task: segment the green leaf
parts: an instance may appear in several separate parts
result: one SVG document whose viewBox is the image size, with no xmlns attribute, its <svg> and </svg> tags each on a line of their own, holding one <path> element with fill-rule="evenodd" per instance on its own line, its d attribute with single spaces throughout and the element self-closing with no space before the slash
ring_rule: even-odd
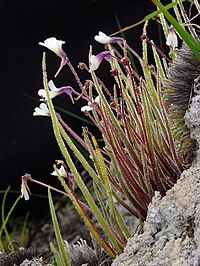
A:
<svg viewBox="0 0 200 266">
<path fill-rule="evenodd" d="M 26 227 L 29 215 L 29 212 L 28 212 L 25 217 L 23 225 L 22 224 L 22 229 L 20 235 L 20 242 L 19 240 L 20 246 L 24 246 L 24 237 L 26 229 Z"/>
<path fill-rule="evenodd" d="M 14 251 L 14 247 L 12 243 L 8 232 L 6 226 L 9 219 L 17 204 L 21 197 L 21 195 L 17 198 L 11 207 L 5 219 L 5 203 L 7 195 L 10 189 L 10 187 L 8 187 L 4 195 L 2 203 L 2 213 L 1 211 L 2 219 L 2 225 L 0 229 L 0 240 L 3 232 L 4 230 L 8 243 L 10 243 L 11 252 L 12 251 Z M 2 242 L 1 245 L 3 248 Z"/>
<path fill-rule="evenodd" d="M 63 266 L 70 266 L 70 265 L 67 254 L 61 234 L 59 227 L 58 222 L 56 215 L 50 190 L 50 188 L 48 188 L 48 195 L 49 203 L 51 214 L 53 224 L 56 237 L 58 246 L 59 248 L 60 253 L 63 263 L 64 263 Z"/>
<path fill-rule="evenodd" d="M 53 253 L 55 258 L 56 266 L 63 266 L 60 256 L 59 252 L 57 251 L 52 242 L 50 244 L 50 248 L 52 252 Z"/>
</svg>

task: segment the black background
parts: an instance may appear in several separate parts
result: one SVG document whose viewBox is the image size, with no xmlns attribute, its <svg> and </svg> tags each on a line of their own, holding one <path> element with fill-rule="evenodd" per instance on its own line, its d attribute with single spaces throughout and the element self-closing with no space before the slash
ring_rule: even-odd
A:
<svg viewBox="0 0 200 266">
<path fill-rule="evenodd" d="M 95 54 L 103 50 L 103 46 L 94 41 L 94 37 L 100 29 L 108 35 L 118 30 L 114 15 L 117 14 L 123 27 L 138 21 L 156 8 L 149 0 L 136 1 L 130 0 L 117 1 L 89 0 L 47 0 L 21 1 L 7 0 L 0 0 L 0 37 L 1 53 L 0 62 L 1 66 L 0 79 L 1 102 L 0 107 L 1 134 L 0 145 L 0 176 L 1 180 L 0 191 L 5 190 L 9 184 L 16 193 L 20 193 L 21 176 L 27 172 L 39 180 L 49 183 L 55 183 L 55 179 L 50 174 L 55 159 L 62 159 L 61 155 L 53 135 L 50 119 L 43 117 L 32 117 L 33 109 L 39 105 L 37 101 L 30 97 L 38 97 L 37 92 L 42 86 L 41 62 L 42 52 L 46 49 L 37 43 L 53 36 L 67 42 L 63 47 L 75 68 L 80 61 L 87 63 L 89 44 L 93 46 Z M 24 214 L 29 208 L 36 217 L 41 216 L 41 212 L 48 209 L 46 199 L 34 196 L 27 202 L 21 201 L 18 208 L 18 215 Z M 130 45 L 136 49 L 140 49 L 140 36 L 142 32 L 142 27 L 138 27 L 125 33 Z M 79 107 L 86 103 L 79 103 L 73 106 L 67 96 L 61 96 L 54 100 L 56 104 L 80 115 Z M 66 67 L 55 81 L 57 86 L 70 85 L 77 89 L 77 85 Z M 59 66 L 60 59 L 51 52 L 47 51 L 47 61 L 49 78 L 53 77 Z M 65 115 L 64 119 L 80 134 L 82 123 Z M 46 189 L 30 184 L 32 194 L 36 193 L 46 195 Z M 16 198 L 18 194 L 9 194 L 10 203 Z M 98 70 L 99 75 L 103 75 L 102 79 L 106 82 L 105 76 Z M 78 74 L 82 75 L 78 69 Z"/>
</svg>

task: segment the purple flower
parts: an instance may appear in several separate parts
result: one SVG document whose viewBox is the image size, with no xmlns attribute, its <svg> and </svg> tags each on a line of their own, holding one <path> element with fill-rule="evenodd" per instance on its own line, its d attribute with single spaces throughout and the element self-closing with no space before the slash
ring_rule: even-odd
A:
<svg viewBox="0 0 200 266">
<path fill-rule="evenodd" d="M 64 93 L 65 93 L 71 98 L 72 102 L 73 104 L 74 102 L 72 95 L 72 90 L 73 90 L 71 86 L 63 86 L 59 88 L 56 88 L 56 87 L 51 79 L 48 84 L 49 88 L 49 92 L 50 96 L 51 99 L 55 97 Z M 43 98 L 46 99 L 47 99 L 46 91 L 45 89 L 41 89 L 38 91 L 38 95 Z M 42 98 L 41 100 L 43 100 Z"/>
<path fill-rule="evenodd" d="M 121 42 L 121 38 L 119 37 L 111 37 L 100 31 L 99 31 L 98 35 L 97 35 L 93 38 L 98 42 L 102 44 L 115 43 L 119 43 Z"/>
<path fill-rule="evenodd" d="M 62 48 L 62 44 L 65 44 L 65 42 L 61 40 L 58 40 L 54 37 L 52 37 L 47 39 L 43 42 L 45 43 L 39 42 L 39 45 L 41 45 L 49 49 L 59 56 L 61 59 L 61 63 L 59 68 L 55 75 L 55 77 L 56 77 L 67 62 L 67 56 L 63 49 Z"/>
<path fill-rule="evenodd" d="M 92 55 L 90 59 L 90 63 L 91 63 L 89 71 L 90 72 L 97 70 L 102 60 L 105 59 L 109 62 L 110 62 L 110 57 L 111 59 L 110 52 L 108 51 L 103 51 L 105 52 L 100 52 L 99 54 L 95 56 L 96 55 Z"/>
</svg>

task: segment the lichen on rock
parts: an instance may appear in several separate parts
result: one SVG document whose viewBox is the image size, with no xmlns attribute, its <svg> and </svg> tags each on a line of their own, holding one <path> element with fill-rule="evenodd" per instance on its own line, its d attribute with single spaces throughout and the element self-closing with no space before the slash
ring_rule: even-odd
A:
<svg viewBox="0 0 200 266">
<path fill-rule="evenodd" d="M 167 266 L 171 265 L 200 266 L 200 162 L 198 162 L 189 169 L 183 172 L 180 179 L 171 190 L 167 191 L 166 196 L 161 199 L 161 195 L 157 192 L 150 205 L 146 221 L 144 227 L 144 233 L 141 235 L 136 235 L 128 241 L 128 243 L 123 254 L 116 258 L 112 265 L 113 266 L 126 266 L 130 265 L 134 266 Z"/>
</svg>

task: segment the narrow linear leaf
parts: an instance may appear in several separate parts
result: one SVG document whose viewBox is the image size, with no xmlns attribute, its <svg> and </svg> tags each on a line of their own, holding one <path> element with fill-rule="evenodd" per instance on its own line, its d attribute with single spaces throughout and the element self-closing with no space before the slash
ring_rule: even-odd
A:
<svg viewBox="0 0 200 266">
<path fill-rule="evenodd" d="M 60 255 L 54 246 L 52 242 L 50 244 L 50 248 L 53 254 L 54 254 L 55 260 L 57 265 L 55 266 L 63 266 Z"/>
<path fill-rule="evenodd" d="M 29 215 L 29 212 L 28 212 L 25 217 L 21 231 L 20 236 L 20 242 L 19 240 L 20 246 L 24 246 L 24 238 L 26 230 L 27 223 Z"/>
<path fill-rule="evenodd" d="M 144 17 L 143 19 L 138 22 L 124 28 L 110 35 L 110 36 L 120 33 L 124 32 L 137 26 L 155 17 L 161 13 L 161 12 L 162 11 L 158 10 L 156 11 L 155 11 Z M 165 7 L 166 10 L 173 8 L 176 4 L 177 5 L 179 4 L 176 2 L 169 4 L 166 6 Z M 188 0 L 183 0 L 183 2 L 187 1 Z"/>
<path fill-rule="evenodd" d="M 48 195 L 49 203 L 51 214 L 53 224 L 56 237 L 58 246 L 59 248 L 60 253 L 63 263 L 63 265 L 67 266 L 71 266 L 70 265 L 67 254 L 61 234 L 59 227 L 58 222 L 56 215 L 50 190 L 50 188 L 48 188 Z"/>
<path fill-rule="evenodd" d="M 5 203 L 8 191 L 9 191 L 10 187 L 9 186 L 4 195 L 4 196 L 2 204 L 2 225 L 0 231 L 0 240 L 3 232 L 4 231 L 6 235 L 6 237 L 7 239 L 10 244 L 11 250 L 14 251 L 14 247 L 10 239 L 10 237 L 7 230 L 6 226 L 9 219 L 16 206 L 19 201 L 21 197 L 21 195 L 19 195 L 19 196 L 15 201 L 11 207 L 6 217 L 5 216 Z"/>
</svg>

